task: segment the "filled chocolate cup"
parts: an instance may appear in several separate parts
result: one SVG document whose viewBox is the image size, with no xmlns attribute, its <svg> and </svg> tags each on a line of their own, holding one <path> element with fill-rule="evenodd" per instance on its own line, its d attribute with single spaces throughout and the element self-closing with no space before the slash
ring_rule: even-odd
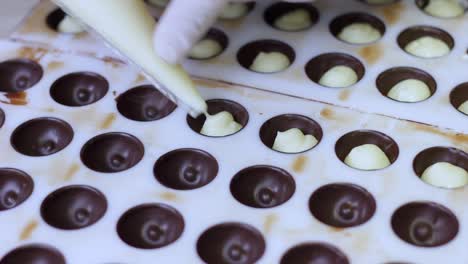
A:
<svg viewBox="0 0 468 264">
<path fill-rule="evenodd" d="M 196 58 L 192 56 L 189 55 L 189 58 L 193 60 L 208 60 L 218 56 L 228 47 L 229 41 L 228 36 L 224 32 L 219 29 L 213 28 L 211 28 L 205 35 L 201 40 L 201 41 L 206 40 L 210 40 L 214 41 L 219 44 L 220 48 L 221 48 L 220 51 L 210 56 L 202 58 Z"/>
<path fill-rule="evenodd" d="M 413 56 L 420 57 L 409 53 L 405 50 L 408 44 L 420 38 L 425 37 L 431 37 L 442 41 L 452 50 L 455 45 L 455 41 L 451 35 L 447 32 L 441 29 L 435 27 L 429 26 L 420 25 L 418 26 L 414 26 L 406 29 L 400 33 L 397 39 L 397 42 L 401 49 L 407 53 Z"/>
<path fill-rule="evenodd" d="M 458 110 L 461 105 L 468 101 L 468 82 L 459 85 L 452 90 L 450 94 L 450 102 L 455 109 L 456 109 L 461 113 L 468 115 L 468 113 L 464 113 L 459 110 Z"/>
<path fill-rule="evenodd" d="M 341 15 L 337 17 L 330 23 L 329 28 L 330 32 L 338 39 L 347 43 L 354 44 L 339 38 L 338 36 L 342 31 L 346 27 L 355 23 L 368 24 L 379 32 L 382 37 L 386 31 L 386 25 L 378 18 L 372 15 L 364 13 L 358 12 L 352 12 L 354 13 L 349 13 Z"/>
<path fill-rule="evenodd" d="M 271 26 L 279 30 L 288 31 L 302 31 L 312 26 L 318 22 L 319 18 L 319 13 L 317 9 L 313 5 L 306 3 L 295 3 L 283 2 L 279 2 L 272 5 L 266 9 L 263 16 L 265 21 Z M 279 18 L 291 12 L 297 11 L 298 10 L 305 10 L 309 14 L 310 20 L 310 26 L 305 28 L 303 28 L 296 30 L 286 30 L 276 27 L 275 23 Z"/>
<path fill-rule="evenodd" d="M 16 59 L 4 61 L 0 63 L 0 92 L 15 93 L 21 92 L 26 90 L 32 87 L 36 84 L 42 79 L 43 73 L 43 69 L 37 62 L 27 59 L 19 58 L 21 59 Z"/>
<path fill-rule="evenodd" d="M 285 68 L 287 68 L 294 63 L 296 56 L 294 49 L 286 43 L 277 40 L 267 39 L 251 42 L 245 45 L 238 51 L 237 56 L 237 60 L 241 66 L 248 70 L 253 71 L 250 68 L 254 61 L 261 52 L 268 53 L 277 52 L 282 54 L 287 57 L 289 61 L 289 66 Z M 264 72 L 257 72 L 260 73 L 266 73 Z M 274 72 L 268 72 L 271 73 L 276 73 Z"/>
</svg>

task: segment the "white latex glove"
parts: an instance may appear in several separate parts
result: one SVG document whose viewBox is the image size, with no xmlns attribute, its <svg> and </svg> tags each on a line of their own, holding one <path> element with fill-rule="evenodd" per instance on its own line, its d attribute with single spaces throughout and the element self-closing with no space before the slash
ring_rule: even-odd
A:
<svg viewBox="0 0 468 264">
<path fill-rule="evenodd" d="M 199 41 L 212 25 L 215 21 L 222 10 L 228 2 L 248 2 L 252 0 L 172 0 L 167 7 L 156 28 L 154 34 L 154 42 L 156 53 L 167 62 L 173 64 L 179 63 L 183 60 L 195 43 Z M 309 2 L 315 0 L 288 0 L 288 2 Z"/>
</svg>

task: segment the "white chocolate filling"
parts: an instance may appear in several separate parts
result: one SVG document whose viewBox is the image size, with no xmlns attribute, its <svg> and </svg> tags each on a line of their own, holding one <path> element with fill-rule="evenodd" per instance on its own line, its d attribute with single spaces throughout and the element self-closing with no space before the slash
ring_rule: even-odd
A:
<svg viewBox="0 0 468 264">
<path fill-rule="evenodd" d="M 162 7 L 163 7 L 163 8 L 167 6 L 170 0 L 148 0 L 149 3 L 155 6 Z"/>
<path fill-rule="evenodd" d="M 425 36 L 412 41 L 405 46 L 405 51 L 415 56 L 425 58 L 434 58 L 444 56 L 450 53 L 450 47 L 443 41 L 437 38 L 432 37 L 428 36 Z"/>
<path fill-rule="evenodd" d="M 76 18 L 78 18 L 97 32 L 112 46 L 118 50 L 130 60 L 146 72 L 149 76 L 158 81 L 171 92 L 179 101 L 184 103 L 190 108 L 192 116 L 206 112 L 207 108 L 206 102 L 200 95 L 190 77 L 184 70 L 181 65 L 172 65 L 167 63 L 154 52 L 154 44 L 153 33 L 155 26 L 155 20 L 148 11 L 145 1 L 113 0 L 55 0 L 60 4 Z M 109 19 L 109 17 L 114 17 L 119 19 Z M 131 31 L 131 38 L 128 36 Z"/>
<path fill-rule="evenodd" d="M 297 153 L 305 151 L 314 147 L 319 141 L 312 135 L 304 135 L 302 131 L 296 128 L 292 128 L 284 132 L 278 132 L 273 145 L 273 149 L 281 152 L 290 153 Z"/>
<path fill-rule="evenodd" d="M 203 39 L 194 46 L 189 53 L 189 57 L 196 59 L 205 59 L 210 58 L 222 52 L 222 47 L 219 42 L 216 41 L 212 39 Z"/>
<path fill-rule="evenodd" d="M 338 34 L 338 38 L 346 42 L 354 44 L 365 44 L 374 42 L 380 39 L 382 36 L 381 32 L 368 23 L 353 23 L 341 29 L 343 30 Z"/>
<path fill-rule="evenodd" d="M 222 19 L 236 19 L 246 15 L 248 13 L 249 9 L 246 3 L 228 3 L 224 8 L 219 16 Z"/>
<path fill-rule="evenodd" d="M 260 52 L 255 58 L 253 62 L 249 68 L 253 71 L 263 73 L 271 73 L 278 72 L 284 70 L 290 66 L 290 62 L 287 56 L 280 52 Z"/>
<path fill-rule="evenodd" d="M 394 86 L 390 90 L 387 95 L 388 97 L 401 102 L 417 102 L 422 101 L 430 97 L 431 93 L 430 89 L 427 84 L 420 80 L 414 79 L 408 79 L 398 83 Z"/>
<path fill-rule="evenodd" d="M 327 87 L 338 88 L 343 88 L 348 87 L 358 82 L 358 78 L 357 74 L 351 67 L 345 66 L 339 65 L 341 66 L 335 66 L 328 70 L 319 80 L 319 84 Z"/>
<path fill-rule="evenodd" d="M 452 18 L 457 17 L 463 15 L 465 11 L 463 6 L 462 5 L 459 0 L 429 0 L 428 4 L 424 9 L 425 12 L 433 16 L 443 18 Z"/>
<path fill-rule="evenodd" d="M 360 146 L 353 148 L 347 156 L 344 161 L 348 166 L 358 169 L 363 170 L 375 170 L 382 169 L 387 167 L 391 164 L 388 158 L 384 152 L 377 146 L 373 144 L 365 144 Z"/>
<path fill-rule="evenodd" d="M 446 162 L 437 162 L 426 169 L 422 174 L 421 179 L 427 183 L 437 187 L 450 188 L 456 188 L 464 186 L 468 184 L 468 172 L 462 168 L 451 164 Z"/>
<path fill-rule="evenodd" d="M 289 12 L 281 16 L 274 21 L 274 26 L 279 29 L 287 31 L 296 31 L 305 29 L 311 26 L 312 23 L 310 15 L 308 11 L 304 9 L 298 9 L 291 12 Z"/>
<path fill-rule="evenodd" d="M 226 111 L 222 111 L 214 115 L 205 114 L 206 116 L 206 120 L 200 132 L 202 134 L 207 136 L 218 137 L 227 136 L 235 133 L 242 129 L 242 125 L 236 122 L 232 114 Z"/>
<path fill-rule="evenodd" d="M 64 19 L 59 23 L 57 29 L 59 32 L 66 33 L 70 33 L 75 34 L 80 33 L 85 31 L 85 30 L 75 19 L 68 15 L 65 15 Z"/>
<path fill-rule="evenodd" d="M 458 107 L 458 110 L 468 115 L 468 100 L 466 101 Z"/>
</svg>

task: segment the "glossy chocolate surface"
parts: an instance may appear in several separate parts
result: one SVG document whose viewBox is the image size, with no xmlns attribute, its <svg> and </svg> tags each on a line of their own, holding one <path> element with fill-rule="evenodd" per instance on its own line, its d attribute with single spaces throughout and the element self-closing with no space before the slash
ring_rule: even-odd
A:
<svg viewBox="0 0 468 264">
<path fill-rule="evenodd" d="M 8 168 L 0 168 L 0 212 L 6 210 L 11 209 L 19 205 L 29 198 L 34 188 L 34 184 L 33 180 L 29 175 L 22 171 L 16 169 Z"/>
</svg>

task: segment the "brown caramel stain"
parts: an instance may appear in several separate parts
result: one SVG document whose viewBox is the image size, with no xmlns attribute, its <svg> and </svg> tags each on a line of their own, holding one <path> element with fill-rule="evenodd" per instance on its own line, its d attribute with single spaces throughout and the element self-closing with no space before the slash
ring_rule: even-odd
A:
<svg viewBox="0 0 468 264">
<path fill-rule="evenodd" d="M 335 113 L 334 113 L 332 109 L 325 107 L 325 108 L 321 110 L 320 114 L 323 118 L 328 119 L 332 119 L 330 120 L 336 119 Z"/>
<path fill-rule="evenodd" d="M 266 234 L 270 233 L 273 228 L 274 224 L 278 222 L 278 216 L 275 214 L 269 214 L 271 215 L 267 215 L 264 221 L 263 228 L 264 226 L 264 231 Z"/>
<path fill-rule="evenodd" d="M 338 97 L 340 101 L 347 101 L 349 98 L 351 94 L 351 89 L 345 89 L 340 92 L 339 97 Z"/>
<path fill-rule="evenodd" d="M 64 67 L 64 62 L 57 61 L 54 61 L 50 62 L 47 66 L 47 70 L 51 71 L 52 70 L 56 70 L 61 68 Z"/>
<path fill-rule="evenodd" d="M 386 21 L 391 25 L 395 24 L 396 23 L 400 20 L 401 13 L 406 9 L 405 4 L 402 2 L 404 1 L 400 1 L 394 4 L 382 7 L 381 11 Z"/>
<path fill-rule="evenodd" d="M 55 112 L 55 109 L 51 107 L 48 107 L 43 109 L 45 112 L 49 112 L 50 113 Z"/>
<path fill-rule="evenodd" d="M 300 155 L 302 156 L 297 157 L 294 161 L 292 165 L 292 168 L 294 172 L 298 173 L 302 173 L 307 165 L 308 157 L 304 156 Z"/>
<path fill-rule="evenodd" d="M 161 199 L 168 201 L 170 201 L 175 202 L 180 201 L 179 197 L 174 193 L 170 192 L 163 192 L 158 195 Z"/>
<path fill-rule="evenodd" d="M 146 77 L 142 74 L 138 74 L 138 75 L 135 81 L 133 82 L 136 83 L 140 83 L 146 81 Z"/>
<path fill-rule="evenodd" d="M 12 93 L 5 93 L 4 95 L 6 99 L 0 99 L 0 102 L 7 104 L 16 105 L 27 105 L 28 102 L 27 97 L 27 93 L 23 91 L 22 92 Z"/>
<path fill-rule="evenodd" d="M 64 181 L 70 181 L 77 172 L 79 171 L 80 167 L 79 165 L 75 163 L 70 166 L 68 170 L 64 176 Z"/>
<path fill-rule="evenodd" d="M 373 45 L 364 47 L 359 50 L 359 53 L 364 59 L 367 63 L 372 65 L 379 61 L 379 59 L 383 56 L 384 50 L 380 44 L 375 44 Z"/>
<path fill-rule="evenodd" d="M 29 59 L 37 62 L 39 61 L 46 55 L 47 51 L 46 49 L 39 47 L 22 47 L 22 48 L 18 50 L 18 56 L 20 57 Z"/>
<path fill-rule="evenodd" d="M 333 227 L 329 227 L 329 231 L 335 233 L 339 233 L 345 230 L 343 229 L 345 228 Z"/>
<path fill-rule="evenodd" d="M 25 240 L 29 239 L 34 231 L 38 226 L 38 222 L 35 220 L 31 220 L 23 229 L 20 235 L 19 239 L 21 240 Z"/>
<path fill-rule="evenodd" d="M 455 132 L 445 131 L 433 126 L 424 124 L 416 123 L 410 123 L 410 128 L 423 132 L 425 132 L 441 136 L 442 137 L 446 138 L 454 143 L 457 147 L 468 148 L 468 134 L 457 133 Z"/>
<path fill-rule="evenodd" d="M 102 129 L 106 129 L 110 128 L 116 119 L 116 117 L 117 117 L 115 113 L 112 113 L 108 115 L 107 116 L 102 123 L 100 127 Z"/>
<path fill-rule="evenodd" d="M 121 61 L 111 57 L 107 56 L 103 57 L 102 59 L 105 63 L 109 65 L 113 68 L 118 68 L 124 65 L 122 63 Z"/>
<path fill-rule="evenodd" d="M 82 32 L 80 32 L 73 35 L 73 40 L 82 40 L 88 38 L 89 36 L 88 32 L 84 31 Z"/>
</svg>

